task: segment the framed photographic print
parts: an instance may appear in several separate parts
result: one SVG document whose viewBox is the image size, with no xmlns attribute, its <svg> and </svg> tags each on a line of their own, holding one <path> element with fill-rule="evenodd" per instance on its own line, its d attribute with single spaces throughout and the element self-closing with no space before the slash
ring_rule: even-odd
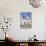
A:
<svg viewBox="0 0 46 46">
<path fill-rule="evenodd" d="M 32 27 L 32 13 L 30 12 L 21 12 L 20 15 L 20 28 L 23 29 L 31 29 Z"/>
</svg>

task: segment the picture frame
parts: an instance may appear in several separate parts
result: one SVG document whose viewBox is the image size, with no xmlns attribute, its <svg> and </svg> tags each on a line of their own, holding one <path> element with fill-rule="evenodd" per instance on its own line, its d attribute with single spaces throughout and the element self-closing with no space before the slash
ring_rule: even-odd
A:
<svg viewBox="0 0 46 46">
<path fill-rule="evenodd" d="M 20 15 L 20 28 L 23 29 L 31 29 L 32 27 L 32 13 L 30 12 L 21 12 Z"/>
</svg>

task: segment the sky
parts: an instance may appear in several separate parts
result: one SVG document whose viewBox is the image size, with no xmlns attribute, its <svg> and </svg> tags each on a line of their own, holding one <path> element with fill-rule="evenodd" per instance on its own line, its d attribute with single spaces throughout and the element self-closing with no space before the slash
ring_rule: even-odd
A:
<svg viewBox="0 0 46 46">
<path fill-rule="evenodd" d="M 29 20 L 32 16 L 32 13 L 30 12 L 22 12 L 20 13 L 24 20 L 26 18 L 24 17 L 29 17 Z"/>
</svg>

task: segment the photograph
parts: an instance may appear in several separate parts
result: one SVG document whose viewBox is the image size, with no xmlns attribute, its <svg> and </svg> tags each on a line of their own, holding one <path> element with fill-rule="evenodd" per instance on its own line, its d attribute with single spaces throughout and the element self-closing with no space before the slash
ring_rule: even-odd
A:
<svg viewBox="0 0 46 46">
<path fill-rule="evenodd" d="M 30 12 L 21 12 L 20 15 L 20 28 L 27 29 L 31 29 L 32 27 L 32 13 Z"/>
</svg>

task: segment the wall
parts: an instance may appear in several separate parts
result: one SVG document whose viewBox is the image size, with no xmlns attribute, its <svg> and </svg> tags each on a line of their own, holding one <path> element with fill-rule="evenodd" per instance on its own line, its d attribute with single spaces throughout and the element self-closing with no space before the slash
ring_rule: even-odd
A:
<svg viewBox="0 0 46 46">
<path fill-rule="evenodd" d="M 44 22 L 45 16 L 43 15 L 46 15 L 45 11 L 46 13 L 46 9 L 44 8 L 32 8 L 30 5 L 28 0 L 18 0 L 20 1 L 16 0 L 0 0 L 0 17 L 6 16 L 7 17 L 13 17 L 13 20 L 12 25 L 10 31 L 7 32 L 11 35 L 13 35 L 9 37 L 13 37 L 15 39 L 16 37 L 16 40 L 28 40 L 30 36 L 31 37 L 35 34 L 36 34 L 38 39 L 40 40 L 44 40 L 45 39 L 44 34 L 45 33 L 44 30 L 45 20 Z M 32 12 L 32 29 L 20 29 L 20 12 L 21 12 L 24 11 Z M 2 39 L 2 36 L 0 36 L 0 39 Z M 0 35 L 2 32 L 1 30 Z"/>
<path fill-rule="evenodd" d="M 45 16 L 45 22 L 44 27 L 45 25 L 44 31 L 45 29 L 44 33 L 44 37 L 46 40 L 46 14 Z"/>
</svg>

